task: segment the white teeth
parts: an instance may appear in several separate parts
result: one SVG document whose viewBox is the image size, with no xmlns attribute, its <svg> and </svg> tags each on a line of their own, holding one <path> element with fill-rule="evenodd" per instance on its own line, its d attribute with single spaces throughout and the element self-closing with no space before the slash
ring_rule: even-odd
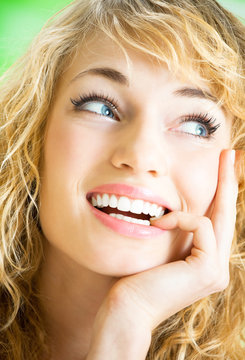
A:
<svg viewBox="0 0 245 360">
<path fill-rule="evenodd" d="M 102 199 L 102 201 L 103 207 L 107 207 L 109 204 L 109 199 L 110 201 L 109 196 L 108 194 L 103 194 Z"/>
<path fill-rule="evenodd" d="M 165 208 L 149 202 L 146 202 L 140 199 L 131 199 L 124 196 L 119 197 L 113 194 L 112 195 L 106 194 L 96 194 L 92 199 L 92 205 L 99 208 L 104 207 L 110 206 L 112 208 L 116 208 L 121 211 L 129 211 L 136 214 L 142 214 L 148 215 L 148 214 L 152 217 L 159 217 L 163 215 L 165 211 Z M 141 219 L 136 219 L 139 220 Z"/>
<path fill-rule="evenodd" d="M 98 207 L 102 207 L 102 198 L 98 193 L 97 198 L 97 205 Z"/>
<path fill-rule="evenodd" d="M 157 211 L 156 212 L 156 217 L 160 217 L 163 216 L 165 211 L 164 211 L 162 207 L 158 207 Z"/>
<path fill-rule="evenodd" d="M 143 210 L 143 200 L 133 200 L 131 203 L 130 213 L 131 212 L 137 214 L 141 214 Z"/>
<path fill-rule="evenodd" d="M 112 208 L 117 208 L 118 202 L 117 197 L 115 195 L 111 195 L 110 198 L 109 202 L 109 206 Z"/>
<path fill-rule="evenodd" d="M 156 214 L 158 206 L 156 204 L 152 204 L 149 210 L 149 212 L 150 216 L 154 216 Z"/>
<path fill-rule="evenodd" d="M 115 218 L 126 221 L 137 224 L 143 225 L 150 226 L 150 221 L 146 220 L 137 219 L 121 215 L 121 214 L 110 213 L 109 215 Z"/>
<path fill-rule="evenodd" d="M 118 207 L 117 205 L 118 210 L 125 211 L 130 211 L 131 205 L 131 204 L 130 200 L 126 197 L 123 196 L 119 198 L 118 203 Z"/>
<path fill-rule="evenodd" d="M 92 204 L 94 207 L 97 206 L 97 202 L 95 198 L 93 196 L 92 199 Z"/>
<path fill-rule="evenodd" d="M 149 214 L 149 210 L 151 206 L 151 203 L 147 202 L 144 202 L 143 210 L 143 214 L 148 215 Z"/>
</svg>

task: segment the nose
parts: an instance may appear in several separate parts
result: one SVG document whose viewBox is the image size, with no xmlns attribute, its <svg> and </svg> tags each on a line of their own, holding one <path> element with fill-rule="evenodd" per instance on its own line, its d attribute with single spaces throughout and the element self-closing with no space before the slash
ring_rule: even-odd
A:
<svg viewBox="0 0 245 360">
<path fill-rule="evenodd" d="M 111 159 L 112 165 L 117 168 L 126 170 L 134 175 L 139 175 L 148 174 L 154 177 L 166 175 L 167 171 L 166 153 L 164 150 L 163 137 L 159 130 L 152 125 L 152 126 L 146 125 L 126 127 L 120 134 L 115 141 L 115 145 Z"/>
</svg>

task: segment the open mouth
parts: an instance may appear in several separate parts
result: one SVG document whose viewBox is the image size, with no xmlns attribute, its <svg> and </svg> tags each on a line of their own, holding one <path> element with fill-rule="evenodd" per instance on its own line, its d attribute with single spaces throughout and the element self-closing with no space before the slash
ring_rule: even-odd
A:
<svg viewBox="0 0 245 360">
<path fill-rule="evenodd" d="M 137 224 L 143 225 L 150 226 L 150 218 L 155 217 L 160 217 L 170 212 L 170 210 L 159 205 L 154 203 L 146 202 L 140 199 L 132 199 L 128 197 L 124 196 L 120 196 L 112 194 L 90 194 L 88 200 L 96 209 L 109 215 L 115 218 Z"/>
</svg>

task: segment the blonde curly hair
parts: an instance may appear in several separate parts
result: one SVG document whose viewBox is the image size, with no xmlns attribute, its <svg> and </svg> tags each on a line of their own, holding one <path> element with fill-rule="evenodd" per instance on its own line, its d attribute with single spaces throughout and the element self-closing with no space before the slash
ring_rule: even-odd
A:
<svg viewBox="0 0 245 360">
<path fill-rule="evenodd" d="M 37 285 L 37 279 L 43 257 L 43 236 L 39 221 L 40 173 L 46 120 L 58 80 L 73 57 L 79 44 L 84 42 L 98 32 L 104 33 L 121 46 L 127 56 L 124 46 L 130 46 L 167 65 L 171 72 L 180 74 L 199 84 L 206 84 L 224 108 L 233 118 L 231 144 L 234 149 L 245 151 L 245 27 L 239 20 L 213 0 L 76 0 L 50 19 L 32 43 L 27 53 L 1 77 L 0 94 L 0 147 L 1 151 L 0 196 L 0 356 L 1 360 L 33 360 L 48 359 L 49 352 Z M 153 331 L 151 344 L 146 360 L 160 360 L 173 359 L 180 360 L 219 359 L 240 360 L 245 358 L 245 350 L 242 345 L 245 314 L 245 152 L 240 152 L 239 195 L 237 205 L 237 220 L 230 261 L 230 283 L 226 290 L 203 299 L 186 308 L 163 322 Z"/>
</svg>

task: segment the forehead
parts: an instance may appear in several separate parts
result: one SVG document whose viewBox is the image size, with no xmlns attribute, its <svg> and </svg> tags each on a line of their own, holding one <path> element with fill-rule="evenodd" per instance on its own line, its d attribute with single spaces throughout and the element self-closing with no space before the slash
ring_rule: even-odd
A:
<svg viewBox="0 0 245 360">
<path fill-rule="evenodd" d="M 151 84 L 155 86 L 166 84 L 170 82 L 195 84 L 200 88 L 208 92 L 208 88 L 204 82 L 200 80 L 200 77 L 198 73 L 194 71 L 185 72 L 190 76 L 186 78 L 182 73 L 174 73 L 168 70 L 167 64 L 157 58 L 131 46 L 119 43 L 117 43 L 107 36 L 103 34 L 94 34 L 93 37 L 79 44 L 71 61 L 66 68 L 62 78 L 70 81 L 78 76 L 81 72 L 85 72 L 92 68 L 112 68 L 126 75 L 129 84 L 142 82 L 143 77 L 145 80 L 148 76 L 151 80 Z"/>
<path fill-rule="evenodd" d="M 67 103 L 67 99 L 79 97 L 81 94 L 88 93 L 95 91 L 119 99 L 123 109 L 132 115 L 134 113 L 148 112 L 152 114 L 155 110 L 155 115 L 164 113 L 165 118 L 171 119 L 176 114 L 180 115 L 184 112 L 189 113 L 209 113 L 213 117 L 218 116 L 226 125 L 226 130 L 230 131 L 231 119 L 217 103 L 217 99 L 210 93 L 210 89 L 204 84 L 197 86 L 195 82 L 187 81 L 168 70 L 168 68 L 166 64 L 141 51 L 128 46 L 123 46 L 123 48 L 109 37 L 100 35 L 102 36 L 95 36 L 87 41 L 79 44 L 73 57 L 61 77 L 55 92 L 55 110 Z"/>
<path fill-rule="evenodd" d="M 109 68 L 113 66 L 116 69 L 125 71 L 130 79 L 135 74 L 135 64 L 137 64 L 137 70 L 142 66 L 147 67 L 153 71 L 156 70 L 157 61 L 140 51 L 128 46 L 123 45 L 123 47 L 118 44 L 107 36 L 103 34 L 99 36 L 97 35 L 78 45 L 73 58 L 65 72 L 65 76 L 72 78 L 82 70 L 84 71 L 92 67 L 94 68 L 105 67 Z"/>
</svg>

